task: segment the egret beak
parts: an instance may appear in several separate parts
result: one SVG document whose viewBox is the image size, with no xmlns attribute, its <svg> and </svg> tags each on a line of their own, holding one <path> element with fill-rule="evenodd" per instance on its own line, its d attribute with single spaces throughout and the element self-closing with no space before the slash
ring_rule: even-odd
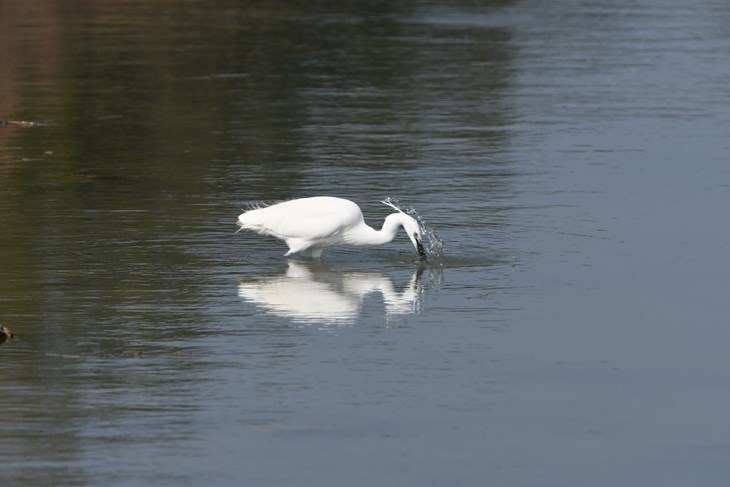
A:
<svg viewBox="0 0 730 487">
<path fill-rule="evenodd" d="M 416 237 L 414 240 L 416 245 L 417 251 L 419 255 L 420 260 L 425 261 L 427 261 L 427 254 L 420 240 Z"/>
</svg>

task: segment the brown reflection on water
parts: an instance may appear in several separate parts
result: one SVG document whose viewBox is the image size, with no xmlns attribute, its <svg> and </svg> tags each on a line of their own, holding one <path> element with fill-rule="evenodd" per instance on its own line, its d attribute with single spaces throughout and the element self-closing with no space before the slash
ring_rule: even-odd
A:
<svg viewBox="0 0 730 487">
<path fill-rule="evenodd" d="M 0 1 L 0 93 L 0 119 L 23 113 L 33 94 L 29 87 L 38 82 L 57 77 L 60 67 L 60 6 L 58 1 L 41 0 L 36 2 L 24 2 L 20 0 Z M 0 131 L 0 137 L 5 138 L 6 134 Z"/>
<path fill-rule="evenodd" d="M 35 127 L 0 127 L 0 320 L 17 334 L 0 348 L 0 359 L 13 363 L 0 377 L 5 422 L 0 437 L 0 455 L 22 465 L 8 476 L 21 483 L 96 484 L 93 468 L 76 467 L 86 462 L 100 468 L 98 448 L 108 456 L 143 445 L 150 452 L 196 436 L 193 415 L 208 398 L 201 388 L 213 374 L 218 348 L 196 355 L 197 340 L 211 336 L 234 315 L 237 331 L 256 319 L 242 315 L 234 275 L 242 262 L 258 265 L 271 243 L 251 240 L 245 246 L 230 240 L 239 200 L 284 198 L 304 192 L 336 189 L 373 206 L 393 188 L 411 187 L 414 198 L 449 183 L 465 189 L 477 174 L 490 176 L 477 192 L 499 193 L 511 176 L 506 168 L 483 168 L 481 154 L 505 143 L 499 102 L 479 103 L 485 92 L 504 88 L 509 74 L 497 66 L 510 63 L 505 29 L 457 29 L 431 17 L 404 23 L 420 6 L 415 2 L 276 2 L 243 7 L 236 1 L 168 3 L 106 1 L 0 1 L 0 119 L 44 122 Z M 392 293 L 389 281 L 361 273 L 358 292 L 381 288 L 384 304 L 401 315 L 417 302 L 408 292 Z M 260 325 L 262 374 L 276 365 L 277 333 L 293 335 L 287 348 L 296 348 L 297 330 Z M 430 162 L 448 159 L 454 146 L 467 143 L 475 160 L 457 170 Z M 484 74 L 454 88 L 453 68 Z M 32 475 L 21 470 L 33 465 Z"/>
</svg>

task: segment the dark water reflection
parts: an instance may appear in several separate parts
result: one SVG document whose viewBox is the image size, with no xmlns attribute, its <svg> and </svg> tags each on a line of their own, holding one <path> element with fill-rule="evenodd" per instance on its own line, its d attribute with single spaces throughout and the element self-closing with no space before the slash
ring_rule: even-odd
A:
<svg viewBox="0 0 730 487">
<path fill-rule="evenodd" d="M 18 336 L 0 346 L 0 456 L 7 485 L 477 485 L 727 485 L 727 278 L 728 139 L 730 124 L 727 95 L 730 8 L 722 2 L 458 2 L 447 6 L 424 2 L 185 2 L 174 5 L 145 1 L 41 2 L 0 1 L 0 120 L 36 122 L 35 126 L 0 125 L 0 321 Z M 381 249 L 334 250 L 321 262 L 283 260 L 284 245 L 255 235 L 232 234 L 243 201 L 280 199 L 328 193 L 356 200 L 374 227 L 389 213 L 380 201 L 391 194 L 415 209 L 445 242 L 444 258 L 418 269 L 405 234 Z"/>
</svg>

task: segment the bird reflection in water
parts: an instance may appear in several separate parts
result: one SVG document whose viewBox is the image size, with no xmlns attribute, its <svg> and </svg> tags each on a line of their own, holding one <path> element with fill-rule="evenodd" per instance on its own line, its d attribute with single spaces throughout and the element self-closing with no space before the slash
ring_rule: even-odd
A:
<svg viewBox="0 0 730 487">
<path fill-rule="evenodd" d="M 398 291 L 390 277 L 382 273 L 368 272 L 333 272 L 321 263 L 308 263 L 289 261 L 287 270 L 281 275 L 263 277 L 253 280 L 241 280 L 238 285 L 238 294 L 243 300 L 255 304 L 270 313 L 301 323 L 327 325 L 346 325 L 354 323 L 360 313 L 365 296 L 378 292 L 382 295 L 385 308 L 386 321 L 397 315 L 417 314 L 420 310 L 422 290 L 421 282 L 422 268 L 417 269 L 405 287 Z"/>
</svg>

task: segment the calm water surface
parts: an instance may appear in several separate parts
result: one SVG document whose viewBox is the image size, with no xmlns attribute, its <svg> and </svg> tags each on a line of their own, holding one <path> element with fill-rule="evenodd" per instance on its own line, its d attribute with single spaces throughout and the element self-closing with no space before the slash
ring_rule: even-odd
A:
<svg viewBox="0 0 730 487">
<path fill-rule="evenodd" d="M 226 0 L 170 5 L 147 1 L 44 2 L 0 1 L 0 120 L 35 122 L 0 126 L 0 319 L 17 337 L 0 346 L 0 453 L 4 485 L 273 485 L 726 486 L 730 480 L 729 372 L 730 110 L 730 8 L 725 1 L 587 1 L 397 2 L 268 2 L 251 6 Z M 444 256 L 419 269 L 405 234 L 381 249 L 332 250 L 320 261 L 283 259 L 284 244 L 255 235 L 233 234 L 239 209 L 248 201 L 285 199 L 318 194 L 339 195 L 358 201 L 370 223 L 378 227 L 389 209 L 378 202 L 389 195 L 414 208 L 444 242 Z"/>
</svg>

